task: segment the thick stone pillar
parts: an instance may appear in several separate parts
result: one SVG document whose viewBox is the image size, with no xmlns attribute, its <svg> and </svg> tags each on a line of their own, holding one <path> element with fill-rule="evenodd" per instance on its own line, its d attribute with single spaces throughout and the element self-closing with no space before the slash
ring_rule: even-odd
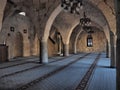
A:
<svg viewBox="0 0 120 90">
<path fill-rule="evenodd" d="M 108 42 L 107 40 L 106 42 L 106 57 L 107 59 L 109 57 L 108 52 L 109 54 Z"/>
<path fill-rule="evenodd" d="M 108 54 L 108 58 L 111 58 L 111 45 L 109 41 L 108 46 L 109 49 L 108 52 L 109 50 Z"/>
<path fill-rule="evenodd" d="M 120 90 L 120 39 L 117 39 L 116 54 L 116 61 L 117 59 L 116 63 L 117 75 L 117 79 L 116 77 L 117 83 L 117 90 Z"/>
<path fill-rule="evenodd" d="M 48 52 L 47 41 L 40 40 L 40 63 L 44 63 L 44 64 L 48 63 Z"/>
<path fill-rule="evenodd" d="M 116 43 L 114 46 L 114 52 L 115 58 L 114 56 L 115 62 L 115 68 L 116 66 Z"/>
<path fill-rule="evenodd" d="M 111 66 L 112 68 L 116 67 L 115 62 L 115 49 L 114 45 L 111 45 Z"/>
<path fill-rule="evenodd" d="M 106 58 L 110 58 L 111 56 L 111 47 L 110 42 L 107 41 L 106 44 L 107 42 L 106 49 Z"/>
<path fill-rule="evenodd" d="M 58 54 L 61 54 L 61 41 L 58 45 Z"/>
<path fill-rule="evenodd" d="M 115 6 L 116 10 L 116 14 L 117 16 L 116 17 L 117 21 L 116 25 L 117 23 L 116 27 L 117 25 L 117 33 L 116 31 L 117 36 L 116 49 L 116 68 L 117 74 L 116 72 L 117 78 L 116 76 L 117 83 L 117 87 L 116 85 L 117 89 L 118 90 L 120 90 L 120 0 L 115 0 L 115 4 L 116 8 Z"/>
<path fill-rule="evenodd" d="M 76 44 L 74 44 L 74 54 L 76 54 L 77 53 Z"/>
<path fill-rule="evenodd" d="M 69 56 L 69 44 L 64 44 L 63 47 L 63 56 Z"/>
<path fill-rule="evenodd" d="M 61 55 L 62 51 L 61 53 L 62 46 L 61 48 L 62 42 L 61 37 L 59 33 L 58 38 L 58 54 Z"/>
<path fill-rule="evenodd" d="M 115 46 L 114 48 L 115 44 L 114 46 L 115 42 L 114 39 L 115 39 L 114 35 L 111 31 L 110 37 L 111 45 L 111 66 L 112 68 L 116 67 L 115 62 L 116 64 L 115 59 Z"/>
</svg>

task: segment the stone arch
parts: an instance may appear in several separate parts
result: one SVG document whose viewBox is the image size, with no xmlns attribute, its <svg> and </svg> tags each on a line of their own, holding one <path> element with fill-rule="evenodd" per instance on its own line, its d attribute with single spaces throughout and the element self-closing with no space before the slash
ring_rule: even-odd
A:
<svg viewBox="0 0 120 90">
<path fill-rule="evenodd" d="M 55 20 L 56 16 L 62 11 L 62 9 L 60 5 L 55 9 L 49 18 L 46 24 L 46 26 L 45 26 L 45 32 L 44 32 L 43 40 L 47 41 L 49 35 L 50 29 L 52 25 L 54 20 Z M 72 32 L 71 30 L 73 30 L 73 29 L 77 24 L 73 26 L 73 28 L 70 30 L 69 35 L 68 34 L 67 43 L 69 43 L 69 39 Z M 105 29 L 108 31 L 106 33 L 109 33 L 109 27 L 107 22 L 107 25 Z M 93 6 L 96 7 L 98 10 L 101 10 L 99 8 L 93 5 L 91 2 L 88 2 L 89 3 L 92 4 Z M 105 18 L 104 14 L 101 12 L 104 17 Z M 108 40 L 109 38 L 107 38 Z M 106 21 L 106 19 L 105 20 Z M 107 34 L 106 34 L 107 35 Z M 109 34 L 108 34 L 109 35 Z M 109 36 L 108 36 L 109 37 Z"/>
<path fill-rule="evenodd" d="M 111 32 L 112 30 L 115 35 L 116 32 L 116 21 L 115 8 L 116 8 L 114 3 L 115 3 L 116 0 L 103 0 L 94 2 L 94 0 L 90 0 L 90 2 L 96 6 L 96 7 L 100 9 L 106 18 L 107 23 L 108 23 L 111 30 Z M 113 4 L 112 5 L 112 3 L 113 3 Z"/>
<path fill-rule="evenodd" d="M 50 29 L 54 21 L 57 16 L 62 10 L 61 5 L 59 5 L 52 13 L 49 18 L 46 24 L 45 29 L 44 35 L 43 38 L 44 41 L 47 41 L 49 35 Z"/>
<path fill-rule="evenodd" d="M 75 42 L 74 42 L 74 53 L 77 53 L 77 41 L 80 34 L 82 32 L 82 30 L 79 31 L 79 33 L 76 35 L 76 37 L 75 37 Z M 82 29 L 82 28 L 81 28 Z"/>
<path fill-rule="evenodd" d="M 110 26 L 104 14 L 99 8 L 100 7 L 98 7 L 89 1 L 87 2 L 92 5 L 96 8 L 101 12 L 103 18 L 105 19 L 106 23 L 103 28 L 97 24 L 96 24 L 99 28 L 103 30 L 108 41 L 109 45 L 109 50 L 110 48 Z M 109 55 L 110 57 L 110 54 Z"/>
<path fill-rule="evenodd" d="M 47 42 L 49 35 L 50 29 L 54 21 L 57 16 L 62 10 L 61 5 L 59 5 L 52 13 L 46 23 L 45 30 L 43 34 L 42 40 L 40 40 L 40 50 L 41 48 L 40 53 L 40 57 L 41 55 L 40 60 L 40 64 L 41 62 L 44 63 L 48 63 L 48 48 L 47 44 L 48 46 Z"/>
<path fill-rule="evenodd" d="M 78 49 L 81 53 L 81 51 L 84 52 L 100 52 L 104 51 L 105 53 L 106 49 L 106 38 L 105 33 L 101 30 L 97 29 L 99 28 L 93 27 L 94 31 L 95 32 L 91 34 L 91 35 L 93 39 L 92 41 L 93 43 L 92 47 L 88 47 L 87 42 L 87 38 L 89 34 L 88 34 L 84 31 L 81 33 L 80 33 L 79 37 L 77 41 L 78 41 L 76 46 L 77 46 Z M 79 47 L 80 46 L 82 47 Z"/>
<path fill-rule="evenodd" d="M 10 33 L 9 32 L 6 36 L 5 34 L 4 41 L 3 39 L 4 43 L 8 46 L 8 58 L 9 60 L 13 58 L 14 58 L 14 38 L 15 40 L 14 35 L 12 37 Z"/>
<path fill-rule="evenodd" d="M 110 30 L 108 22 L 107 25 L 106 25 L 103 27 L 102 27 L 96 23 L 92 21 L 92 24 L 90 25 L 97 26 L 97 29 L 98 27 L 101 31 L 102 29 L 105 34 L 105 36 L 109 44 L 109 49 L 110 47 Z M 81 32 L 82 31 L 80 31 L 76 37 L 75 41 L 75 43 L 78 37 L 77 36 L 79 36 Z M 74 27 L 75 28 L 77 25 Z M 74 30 L 73 28 L 72 31 Z M 72 34 L 71 32 L 70 34 Z"/>
<path fill-rule="evenodd" d="M 80 22 L 76 22 L 73 26 L 74 27 L 71 27 L 69 31 L 70 31 L 67 37 L 67 40 L 63 40 L 65 44 L 66 42 L 68 45 L 69 41 L 73 28 L 77 27 L 75 26 Z M 109 37 L 109 29 L 107 25 L 104 27 L 103 27 L 105 32 L 105 36 L 106 35 L 108 40 L 110 40 Z M 63 36 L 65 37 L 64 34 Z"/>
<path fill-rule="evenodd" d="M 74 24 L 72 28 L 71 28 L 67 38 L 66 41 L 67 45 L 68 43 L 69 45 L 70 37 L 74 29 L 79 23 L 80 22 L 78 22 Z"/>
<path fill-rule="evenodd" d="M 20 32 L 16 32 L 15 36 L 14 49 L 14 56 L 17 57 L 22 57 L 23 55 L 23 37 L 21 33 Z"/>
<path fill-rule="evenodd" d="M 4 12 L 7 1 L 8 0 L 0 0 L 0 13 L 1 11 L 0 16 L 0 33 L 1 31 L 3 21 L 4 13 Z"/>
<path fill-rule="evenodd" d="M 106 14 L 106 9 L 104 11 L 104 5 L 106 8 L 107 5 L 106 1 L 100 1 L 99 3 L 99 1 L 95 3 L 93 2 L 95 1 L 89 0 L 91 1 L 87 1 L 91 4 L 95 6 L 93 7 L 95 7 L 100 11 L 106 22 L 107 23 L 103 26 L 105 27 L 103 28 L 106 36 L 108 45 L 108 49 L 109 53 L 108 52 L 108 57 L 111 57 L 111 48 L 110 35 L 110 31 L 113 30 L 111 31 L 115 30 L 116 25 L 114 25 L 114 29 L 112 28 L 111 27 L 113 23 L 114 22 L 113 20 L 114 17 L 114 21 L 115 20 L 115 18 L 114 14 L 112 18 L 110 18 L 111 20 L 107 19 L 110 17 L 106 16 L 109 14 Z M 110 7 L 109 10 L 107 7 L 107 11 L 109 11 Z M 106 5 L 103 4 L 105 4 L 106 2 Z M 109 16 L 111 16 L 110 14 Z M 112 21 L 113 21 L 113 22 L 110 22 Z M 113 12 L 112 11 L 112 13 L 113 13 Z M 115 33 L 115 32 L 114 31 L 114 33 Z"/>
<path fill-rule="evenodd" d="M 80 24 L 79 26 L 78 24 L 74 29 L 74 31 L 73 29 L 70 37 L 70 44 L 69 42 L 70 48 L 70 53 L 75 53 L 73 54 L 77 53 L 76 46 L 75 42 L 76 44 L 76 38 L 78 34 L 78 33 L 82 31 L 81 28 Z"/>
<path fill-rule="evenodd" d="M 45 48 L 41 51 L 42 52 L 42 60 L 45 60 L 42 62 L 47 63 L 48 62 L 48 58 L 47 57 L 48 57 L 48 52 L 47 52 L 47 40 L 48 40 L 48 36 L 49 36 L 50 29 L 56 17 L 57 17 L 57 15 L 62 11 L 61 5 L 58 6 L 52 13 L 47 21 L 45 26 L 45 30 L 43 34 L 43 37 L 42 37 L 41 43 L 44 44 L 40 47 Z M 70 32 L 68 34 L 66 42 L 64 42 L 64 40 L 63 41 L 64 43 L 66 43 L 65 47 L 67 47 L 68 50 L 67 44 L 68 45 L 70 39 L 70 35 L 71 35 L 73 28 L 75 28 L 75 27 L 79 22 L 77 22 L 73 25 L 73 27 L 71 27 Z M 108 33 L 109 33 L 108 23 L 106 24 L 106 28 L 104 28 L 104 30 L 107 30 Z M 108 36 L 108 39 L 111 38 Z M 46 52 L 46 53 L 43 54 L 43 52 Z M 98 10 L 100 10 L 98 9 Z M 110 35 L 108 34 L 108 35 Z M 101 12 L 102 13 L 102 12 Z"/>
<path fill-rule="evenodd" d="M 74 46 L 73 44 L 74 49 L 74 53 L 77 53 L 76 49 L 77 41 L 79 36 L 82 32 L 83 31 L 81 27 L 80 26 L 81 31 L 80 29 L 76 36 L 74 40 Z M 108 42 L 109 40 L 107 39 L 110 39 L 105 31 L 106 30 L 102 30 L 104 29 L 96 23 L 92 22 L 91 25 L 92 26 L 97 26 L 95 27 L 103 31 L 107 40 Z M 75 27 L 76 28 L 78 25 Z M 73 30 L 72 29 L 72 31 L 73 31 Z M 110 34 L 110 33 L 109 32 L 109 34 Z M 72 34 L 71 33 L 71 35 L 72 35 Z"/>
<path fill-rule="evenodd" d="M 4 41 L 5 43 L 8 47 L 8 58 L 10 59 L 18 57 L 22 57 L 23 55 L 23 37 L 21 33 L 20 32 L 16 32 L 16 33 L 12 35 L 11 35 L 9 32 L 7 36 L 4 37 L 6 37 Z"/>
</svg>

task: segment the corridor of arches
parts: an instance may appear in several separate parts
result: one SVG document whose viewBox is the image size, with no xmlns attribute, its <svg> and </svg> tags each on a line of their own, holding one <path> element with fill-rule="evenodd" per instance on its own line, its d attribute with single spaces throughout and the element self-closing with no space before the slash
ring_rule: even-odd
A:
<svg viewBox="0 0 120 90">
<path fill-rule="evenodd" d="M 77 0 L 82 2 L 83 8 L 79 9 L 79 13 L 70 12 L 61 6 L 62 1 L 68 1 L 66 0 L 0 0 L 0 55 L 0 65 L 1 73 L 6 74 L 0 77 L 1 80 L 5 78 L 2 77 L 8 77 L 15 74 L 15 72 L 22 74 L 24 71 L 32 69 L 31 66 L 35 66 L 34 68 L 40 65 L 47 65 L 42 69 L 40 69 L 42 73 L 47 72 L 44 68 L 48 67 L 48 70 L 52 70 L 49 65 L 55 65 L 55 68 L 61 64 L 56 62 L 51 64 L 55 60 L 61 60 L 62 66 L 65 64 L 64 68 L 68 66 L 66 64 L 69 60 L 76 65 L 82 65 L 83 61 L 85 65 L 90 63 L 90 66 L 85 66 L 85 67 L 89 68 L 88 72 L 91 67 L 94 74 L 89 74 L 98 80 L 95 75 L 101 76 L 97 73 L 104 73 L 105 77 L 114 78 L 110 79 L 110 83 L 113 80 L 113 83 L 107 84 L 112 86 L 110 90 L 120 90 L 120 64 L 119 60 L 120 56 L 119 55 L 120 51 L 119 44 L 119 33 L 120 29 L 119 25 L 120 21 L 119 17 L 120 8 L 119 3 L 120 5 L 120 0 Z M 29 87 L 29 83 L 37 79 L 31 76 L 31 77 L 31 81 L 26 79 L 25 83 L 21 81 L 20 85 L 17 89 L 15 85 L 15 90 L 19 89 L 22 90 L 24 86 L 27 87 L 26 82 Z M 90 19 L 90 25 L 88 29 L 80 23 L 81 18 L 85 16 Z M 85 87 L 89 90 L 93 90 L 93 88 L 98 88 L 97 86 L 93 87 L 95 81 L 89 77 L 91 81 L 87 81 L 91 84 Z M 7 84 L 5 80 L 6 87 L 3 87 L 2 84 L 4 82 L 0 82 L 0 89 L 6 90 L 12 88 L 12 83 L 7 89 Z M 16 68 L 23 64 L 27 65 L 22 67 L 25 69 L 18 70 L 18 72 Z M 37 90 L 34 85 L 33 88 L 25 88 L 31 90 Z M 50 86 L 45 89 L 42 85 L 40 90 L 47 90 Z M 82 57 L 81 61 L 76 61 L 79 56 Z M 34 75 L 35 72 L 30 71 L 29 73 Z M 99 90 L 106 90 L 107 86 L 103 88 Z M 64 86 L 64 89 L 73 90 Z M 81 74 L 87 73 L 87 71 L 77 74 Z M 57 88 L 54 90 L 63 90 L 63 88 L 59 89 Z M 100 60 L 96 62 L 92 61 L 92 59 L 96 61 L 97 59 Z M 9 71 L 10 68 L 13 68 L 14 72 L 11 70 Z M 43 85 L 48 82 L 41 82 Z M 64 59 L 65 59 L 69 59 L 63 63 Z M 104 67 L 100 71 L 99 67 Z M 77 88 L 76 83 L 73 88 Z M 113 74 L 109 77 L 110 72 Z M 102 72 L 106 69 L 106 73 Z M 3 70 L 8 69 L 8 72 Z M 71 77 L 71 82 L 74 78 Z M 46 74 L 43 76 L 47 77 Z M 85 59 L 86 57 L 86 63 L 84 59 Z M 70 70 L 70 65 L 68 69 Z M 35 77 L 40 77 L 39 75 Z M 69 64 L 73 66 L 73 64 Z M 80 66 L 83 68 L 84 66 Z M 75 69 L 73 68 L 71 71 Z M 79 72 L 76 70 L 75 68 L 76 72 Z M 23 77 L 25 76 L 23 73 Z M 79 89 L 82 90 L 84 89 Z"/>
</svg>

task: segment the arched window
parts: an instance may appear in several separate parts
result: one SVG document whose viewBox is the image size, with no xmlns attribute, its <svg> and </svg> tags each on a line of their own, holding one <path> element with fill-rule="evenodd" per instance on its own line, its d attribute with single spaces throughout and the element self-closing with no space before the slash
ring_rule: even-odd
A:
<svg viewBox="0 0 120 90">
<path fill-rule="evenodd" d="M 87 36 L 87 47 L 92 47 L 93 45 L 93 39 L 91 34 Z"/>
</svg>

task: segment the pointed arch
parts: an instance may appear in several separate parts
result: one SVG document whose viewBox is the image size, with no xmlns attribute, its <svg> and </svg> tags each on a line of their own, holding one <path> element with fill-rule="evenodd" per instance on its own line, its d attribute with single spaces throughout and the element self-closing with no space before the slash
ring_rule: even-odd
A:
<svg viewBox="0 0 120 90">
<path fill-rule="evenodd" d="M 15 40 L 14 45 L 14 56 L 17 57 L 22 57 L 23 55 L 23 37 L 21 33 L 20 32 L 16 32 L 15 37 L 15 38 L 14 42 Z"/>
<path fill-rule="evenodd" d="M 53 23 L 58 14 L 62 11 L 61 5 L 59 5 L 53 12 L 50 16 L 46 24 L 45 29 L 44 35 L 42 40 L 44 41 L 48 41 L 47 40 L 49 36 L 49 33 Z"/>
</svg>

